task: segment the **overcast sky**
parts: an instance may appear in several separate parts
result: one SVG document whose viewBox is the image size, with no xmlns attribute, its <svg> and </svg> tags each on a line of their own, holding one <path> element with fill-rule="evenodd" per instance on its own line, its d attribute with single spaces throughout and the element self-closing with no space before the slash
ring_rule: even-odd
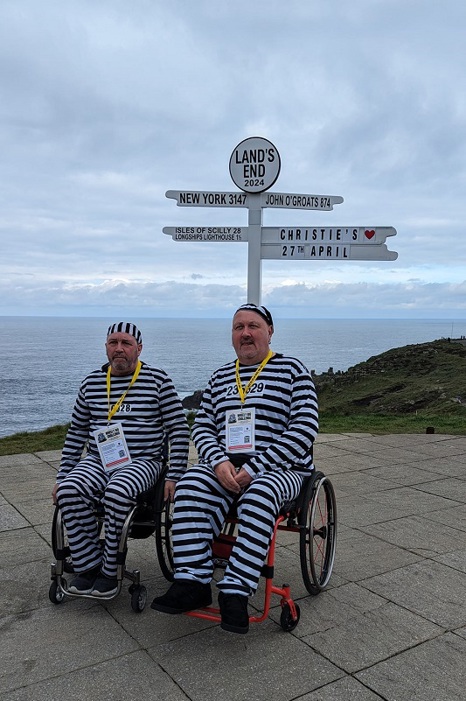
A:
<svg viewBox="0 0 466 701">
<path fill-rule="evenodd" d="M 247 298 L 247 243 L 178 243 L 161 231 L 166 226 L 246 226 L 248 209 L 179 207 L 164 195 L 167 190 L 238 191 L 229 174 L 229 159 L 237 143 L 252 135 L 268 138 L 281 156 L 281 172 L 271 191 L 343 196 L 344 202 L 328 212 L 290 209 L 264 209 L 263 224 L 270 226 L 393 226 L 398 232 L 386 245 L 398 253 L 397 261 L 262 260 L 262 301 L 281 317 L 412 317 L 464 319 L 466 315 L 466 131 L 465 50 L 466 2 L 460 0 L 159 0 L 2 0 L 0 7 L 0 192 L 1 206 L 0 315 L 147 316 L 226 316 Z"/>
</svg>

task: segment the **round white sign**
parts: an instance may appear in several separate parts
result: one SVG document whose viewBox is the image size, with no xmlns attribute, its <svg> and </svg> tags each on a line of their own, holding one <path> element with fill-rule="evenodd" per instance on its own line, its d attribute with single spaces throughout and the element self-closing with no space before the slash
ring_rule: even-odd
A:
<svg viewBox="0 0 466 701">
<path fill-rule="evenodd" d="M 280 172 L 281 161 L 277 148 L 268 140 L 261 137 L 249 137 L 238 144 L 231 155 L 229 167 L 231 177 L 233 181 L 241 190 L 251 193 L 258 193 L 268 190 L 276 181 Z"/>
</svg>

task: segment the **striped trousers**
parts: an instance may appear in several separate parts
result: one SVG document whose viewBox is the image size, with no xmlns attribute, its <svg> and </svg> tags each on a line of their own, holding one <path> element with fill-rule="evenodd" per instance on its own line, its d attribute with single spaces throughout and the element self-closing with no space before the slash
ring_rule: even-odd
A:
<svg viewBox="0 0 466 701">
<path fill-rule="evenodd" d="M 109 472 L 105 470 L 98 457 L 88 455 L 82 460 L 60 481 L 57 491 L 57 501 L 66 530 L 74 569 L 78 573 L 100 566 L 102 573 L 109 577 L 117 577 L 117 555 L 120 537 L 125 519 L 136 502 L 137 495 L 155 484 L 162 469 L 160 462 L 141 459 L 134 460 L 131 465 Z M 105 511 L 105 541 L 103 553 L 99 543 L 98 525 L 93 506 L 97 501 L 101 501 Z"/>
<path fill-rule="evenodd" d="M 220 532 L 232 502 L 237 498 L 221 486 L 211 468 L 199 464 L 187 470 L 176 486 L 172 532 L 175 573 L 175 580 L 190 579 L 209 584 L 213 576 L 212 541 Z M 253 595 L 258 587 L 261 570 L 267 555 L 275 523 L 281 507 L 285 502 L 298 496 L 303 480 L 302 476 L 292 471 L 270 471 L 255 478 L 237 500 L 238 522 L 237 537 L 223 578 L 217 585 L 220 590 L 228 594 Z"/>
</svg>

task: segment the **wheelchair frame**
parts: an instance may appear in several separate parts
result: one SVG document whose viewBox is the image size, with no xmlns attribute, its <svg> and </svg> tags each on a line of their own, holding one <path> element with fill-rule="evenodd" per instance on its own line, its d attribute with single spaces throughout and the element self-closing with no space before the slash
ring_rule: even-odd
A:
<svg viewBox="0 0 466 701">
<path fill-rule="evenodd" d="M 120 538 L 117 556 L 117 591 L 110 595 L 97 597 L 90 594 L 81 594 L 73 593 L 68 590 L 68 584 L 64 574 L 74 572 L 71 561 L 70 552 L 66 539 L 66 533 L 59 507 L 55 507 L 52 526 L 52 548 L 56 561 L 51 563 L 51 578 L 52 582 L 49 589 L 49 599 L 54 604 L 60 604 L 67 598 L 86 598 L 98 601 L 110 601 L 120 594 L 125 578 L 130 581 L 129 591 L 132 610 L 139 614 L 144 610 L 147 600 L 147 589 L 140 581 L 140 570 L 128 570 L 125 565 L 128 547 L 128 540 L 137 528 L 142 529 L 147 529 L 148 533 L 138 538 L 147 537 L 155 533 L 156 547 L 156 552 L 163 552 L 163 547 L 160 541 L 160 524 L 165 522 L 164 511 L 170 509 L 170 505 L 164 502 L 163 497 L 166 467 L 152 489 L 139 495 L 138 500 L 126 517 Z M 102 529 L 104 521 L 104 511 L 99 504 L 96 508 L 96 517 L 98 521 L 99 534 Z M 162 573 L 166 572 L 165 561 L 161 562 Z"/>
<path fill-rule="evenodd" d="M 334 488 L 329 478 L 319 471 L 314 471 L 310 476 L 305 478 L 297 499 L 284 505 L 276 521 L 262 575 L 265 579 L 265 591 L 262 612 L 249 617 L 250 622 L 262 622 L 269 616 L 272 594 L 280 596 L 281 613 L 280 622 L 282 629 L 289 632 L 295 629 L 298 624 L 300 616 L 300 607 L 292 598 L 289 584 L 284 584 L 280 587 L 273 584 L 276 540 L 279 530 L 299 533 L 299 545 L 301 572 L 305 587 L 311 595 L 317 595 L 327 587 L 332 574 L 335 555 L 337 531 L 337 510 Z M 158 531 L 159 536 L 157 553 L 162 571 L 168 580 L 173 581 L 173 557 L 171 539 L 172 505 L 167 505 L 165 511 L 160 513 L 161 522 Z M 214 568 L 225 569 L 235 540 L 236 517 L 230 513 L 219 536 L 214 540 L 212 548 Z M 220 622 L 221 618 L 219 609 L 215 607 L 208 607 L 188 612 L 184 615 Z"/>
</svg>

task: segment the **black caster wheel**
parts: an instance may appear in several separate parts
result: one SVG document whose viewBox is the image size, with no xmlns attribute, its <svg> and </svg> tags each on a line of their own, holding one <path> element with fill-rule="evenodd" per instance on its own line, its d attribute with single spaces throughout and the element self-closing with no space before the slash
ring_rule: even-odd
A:
<svg viewBox="0 0 466 701">
<path fill-rule="evenodd" d="M 282 609 L 280 619 L 280 624 L 282 628 L 285 632 L 290 632 L 294 630 L 297 626 L 299 622 L 300 618 L 300 610 L 299 605 L 295 603 L 296 615 L 296 619 L 293 619 L 291 609 L 288 603 L 285 603 Z"/>
<path fill-rule="evenodd" d="M 147 588 L 143 585 L 138 585 L 133 588 L 131 592 L 131 607 L 134 612 L 139 613 L 143 611 L 146 605 L 147 597 Z"/>
<path fill-rule="evenodd" d="M 58 583 L 56 579 L 54 579 L 49 589 L 49 598 L 52 603 L 56 605 L 61 603 L 65 600 L 65 595 L 61 589 L 59 588 Z M 63 579 L 61 583 L 63 584 Z"/>
</svg>

